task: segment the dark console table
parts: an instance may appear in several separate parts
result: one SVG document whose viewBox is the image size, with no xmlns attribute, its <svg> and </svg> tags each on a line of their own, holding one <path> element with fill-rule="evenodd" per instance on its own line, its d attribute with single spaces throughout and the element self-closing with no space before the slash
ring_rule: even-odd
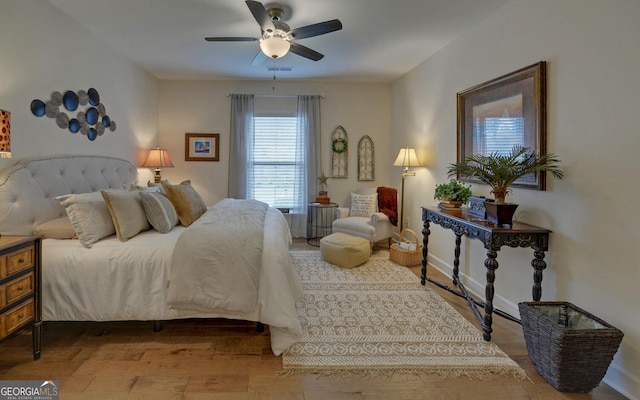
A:
<svg viewBox="0 0 640 400">
<path fill-rule="evenodd" d="M 512 226 L 500 227 L 481 218 L 469 215 L 465 209 L 444 210 L 437 207 L 422 207 L 423 232 L 423 251 L 421 280 L 422 286 L 428 281 L 461 297 L 465 298 L 478 320 L 482 325 L 484 339 L 490 342 L 492 330 L 492 316 L 494 312 L 498 315 L 519 323 L 518 319 L 501 310 L 493 308 L 495 272 L 498 268 L 497 253 L 502 246 L 529 248 L 533 249 L 534 257 L 531 264 L 534 269 L 532 295 L 534 301 L 539 301 L 542 293 L 541 284 L 546 263 L 544 259 L 548 247 L 550 230 L 522 223 L 515 222 Z M 458 290 L 431 279 L 427 275 L 427 266 L 428 244 L 430 232 L 430 222 L 439 225 L 443 228 L 452 230 L 455 235 L 455 245 L 452 280 Z M 480 301 L 471 297 L 462 283 L 459 279 L 459 261 L 461 240 L 462 236 L 482 241 L 486 250 L 487 257 L 484 262 L 486 269 L 485 301 Z M 479 307 L 484 307 L 484 316 L 480 312 Z"/>
</svg>

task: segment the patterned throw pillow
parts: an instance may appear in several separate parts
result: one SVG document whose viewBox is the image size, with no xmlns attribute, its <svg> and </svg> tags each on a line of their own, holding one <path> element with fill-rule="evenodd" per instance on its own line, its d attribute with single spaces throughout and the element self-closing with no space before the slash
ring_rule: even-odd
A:
<svg viewBox="0 0 640 400">
<path fill-rule="evenodd" d="M 179 221 L 177 213 L 174 207 L 167 197 L 161 193 L 155 193 L 141 192 L 139 193 L 146 216 L 149 222 L 154 229 L 162 233 L 169 233 Z"/>
<path fill-rule="evenodd" d="M 154 188 L 159 192 L 166 195 L 166 193 L 163 186 L 162 187 L 162 183 L 155 183 L 148 180 L 147 185 L 148 188 Z M 163 181 L 168 184 L 170 184 L 171 183 L 167 180 Z"/>
<path fill-rule="evenodd" d="M 351 203 L 350 216 L 370 217 L 373 213 L 377 212 L 377 199 L 378 195 L 377 193 L 369 194 L 361 194 L 351 193 Z"/>
<path fill-rule="evenodd" d="M 34 234 L 42 236 L 43 238 L 60 239 L 75 239 L 77 236 L 73 226 L 68 216 L 63 216 L 63 217 L 48 221 L 35 227 L 34 230 Z"/>
</svg>

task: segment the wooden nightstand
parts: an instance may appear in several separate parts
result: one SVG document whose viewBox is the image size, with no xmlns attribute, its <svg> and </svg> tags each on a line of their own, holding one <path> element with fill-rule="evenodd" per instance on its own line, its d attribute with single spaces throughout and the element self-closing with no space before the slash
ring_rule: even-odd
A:
<svg viewBox="0 0 640 400">
<path fill-rule="evenodd" d="M 0 237 L 0 343 L 30 328 L 32 328 L 34 361 L 40 359 L 41 342 L 41 238 L 36 236 L 4 236 Z"/>
</svg>

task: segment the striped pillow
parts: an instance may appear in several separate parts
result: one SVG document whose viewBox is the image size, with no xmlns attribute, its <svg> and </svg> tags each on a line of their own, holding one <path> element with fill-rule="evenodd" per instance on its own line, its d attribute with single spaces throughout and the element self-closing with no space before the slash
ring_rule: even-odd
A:
<svg viewBox="0 0 640 400">
<path fill-rule="evenodd" d="M 174 207 L 167 197 L 160 193 L 139 191 L 143 207 L 147 218 L 149 222 L 154 229 L 162 233 L 166 233 L 172 230 L 174 226 L 178 224 L 178 216 Z"/>
</svg>

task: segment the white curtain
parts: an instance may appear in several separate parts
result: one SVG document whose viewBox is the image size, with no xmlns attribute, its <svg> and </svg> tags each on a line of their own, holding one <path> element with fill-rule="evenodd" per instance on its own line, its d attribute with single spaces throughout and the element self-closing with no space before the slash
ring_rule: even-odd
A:
<svg viewBox="0 0 640 400">
<path fill-rule="evenodd" d="M 303 200 L 293 211 L 291 229 L 293 237 L 306 237 L 307 207 L 308 203 L 314 201 L 317 193 L 316 176 L 320 175 L 319 159 L 316 155 L 316 150 L 319 149 L 320 127 L 320 96 L 314 95 L 308 95 L 304 96 L 298 96 L 297 114 L 299 131 L 296 155 L 298 156 L 298 161 L 304 165 L 304 168 L 298 169 L 299 172 L 296 177 L 294 190 L 299 193 L 298 198 Z"/>
<path fill-rule="evenodd" d="M 230 198 L 247 199 L 247 184 L 253 180 L 252 168 L 247 168 L 248 165 L 252 165 L 252 147 L 254 132 L 254 95 L 240 94 L 232 94 L 231 99 L 230 149 L 229 164 L 229 172 L 228 195 Z"/>
</svg>

